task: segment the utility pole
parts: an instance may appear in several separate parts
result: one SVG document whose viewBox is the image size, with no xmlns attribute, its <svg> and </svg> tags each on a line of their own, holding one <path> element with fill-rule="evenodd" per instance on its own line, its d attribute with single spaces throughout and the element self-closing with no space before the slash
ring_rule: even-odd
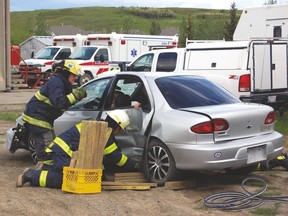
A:
<svg viewBox="0 0 288 216">
<path fill-rule="evenodd" d="M 1 0 L 0 3 L 0 88 L 1 92 L 3 90 L 10 91 L 11 87 L 11 59 L 10 55 L 11 49 L 10 28 L 10 0 Z"/>
</svg>

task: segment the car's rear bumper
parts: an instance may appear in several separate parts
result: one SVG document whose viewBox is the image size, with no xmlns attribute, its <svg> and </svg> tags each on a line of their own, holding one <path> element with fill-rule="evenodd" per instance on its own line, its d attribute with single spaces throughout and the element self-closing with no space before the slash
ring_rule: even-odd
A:
<svg viewBox="0 0 288 216">
<path fill-rule="evenodd" d="M 244 139 L 240 139 L 221 143 L 204 145 L 175 144 L 167 144 L 173 155 L 178 169 L 185 170 L 216 172 L 222 172 L 227 170 L 231 170 L 253 165 L 265 160 L 270 160 L 276 157 L 282 153 L 283 149 L 284 138 L 283 135 L 277 132 L 272 132 L 274 133 Z"/>
</svg>

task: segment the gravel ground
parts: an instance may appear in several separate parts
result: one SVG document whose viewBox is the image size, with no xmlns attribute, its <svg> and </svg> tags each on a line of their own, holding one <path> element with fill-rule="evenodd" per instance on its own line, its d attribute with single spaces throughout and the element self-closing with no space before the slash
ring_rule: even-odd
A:
<svg viewBox="0 0 288 216">
<path fill-rule="evenodd" d="M 255 210 L 249 210 L 234 212 L 230 212 L 204 207 L 204 198 L 217 192 L 230 191 L 235 191 L 244 192 L 241 186 L 241 182 L 247 176 L 239 176 L 239 177 L 223 175 L 217 176 L 209 176 L 199 175 L 190 177 L 195 183 L 196 187 L 179 190 L 168 190 L 163 187 L 152 188 L 147 191 L 119 190 L 117 191 L 103 191 L 97 194 L 81 195 L 68 193 L 61 190 L 53 189 L 28 187 L 16 188 L 15 184 L 18 175 L 22 172 L 24 168 L 34 166 L 28 152 L 23 150 L 19 150 L 12 154 L 6 150 L 6 142 L 5 138 L 7 129 L 14 126 L 15 122 L 4 121 L 0 121 L 0 171 L 1 175 L 0 180 L 0 215 L 6 216 L 11 215 L 30 215 L 28 216 L 39 215 L 115 215 L 165 215 L 182 216 L 191 215 L 202 216 L 234 215 L 238 216 L 255 215 Z M 283 186 L 288 184 L 288 172 L 280 168 L 267 172 L 255 172 L 251 175 L 259 175 L 264 177 L 268 183 L 267 195 L 277 195 L 288 196 L 288 187 Z M 0 92 L 1 111 L 14 110 L 21 110 L 29 99 L 34 94 L 35 90 L 19 90 L 8 93 Z M 265 202 L 259 208 L 271 213 L 265 215 L 287 215 L 287 203 Z M 259 190 L 256 184 L 251 190 Z"/>
</svg>

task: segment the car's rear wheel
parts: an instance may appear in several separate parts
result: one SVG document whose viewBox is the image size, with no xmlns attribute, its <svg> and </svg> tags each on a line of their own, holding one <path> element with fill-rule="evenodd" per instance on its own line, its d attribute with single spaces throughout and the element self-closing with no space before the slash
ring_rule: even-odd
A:
<svg viewBox="0 0 288 216">
<path fill-rule="evenodd" d="M 167 146 L 160 141 L 155 139 L 150 141 L 147 151 L 147 159 L 146 164 L 147 168 L 146 169 L 148 173 L 150 180 L 158 184 L 158 186 L 162 186 L 166 183 L 164 182 L 171 180 L 175 178 L 177 170 L 176 168 L 174 159 L 171 152 L 170 151 Z"/>
</svg>

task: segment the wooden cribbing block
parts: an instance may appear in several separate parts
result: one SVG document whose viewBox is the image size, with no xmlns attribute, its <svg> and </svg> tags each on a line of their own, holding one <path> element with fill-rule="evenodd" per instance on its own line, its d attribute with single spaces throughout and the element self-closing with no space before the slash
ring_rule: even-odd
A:
<svg viewBox="0 0 288 216">
<path fill-rule="evenodd" d="M 146 183 L 130 182 L 116 182 L 106 181 L 102 181 L 101 184 L 103 186 L 144 186 L 157 187 L 157 183 Z"/>
<path fill-rule="evenodd" d="M 117 173 L 113 174 L 115 175 L 115 182 L 119 181 L 124 182 L 135 182 L 142 183 L 147 182 L 147 180 L 144 175 L 143 173 L 139 172 L 132 172 L 128 173 Z"/>
<path fill-rule="evenodd" d="M 195 181 L 172 181 L 170 182 L 166 182 L 165 185 L 165 189 L 172 190 L 176 190 L 188 188 L 195 188 Z"/>
<path fill-rule="evenodd" d="M 130 186 L 102 186 L 102 189 L 105 190 L 150 190 L 150 186 L 134 186 L 128 185 Z"/>
<path fill-rule="evenodd" d="M 77 163 L 78 157 L 78 151 L 74 151 L 72 154 L 72 156 L 69 167 L 74 168 L 75 168 Z"/>
<path fill-rule="evenodd" d="M 102 162 L 103 158 L 104 150 L 107 140 L 107 135 L 109 138 L 111 131 L 108 127 L 108 123 L 107 122 L 99 121 L 82 121 L 80 137 L 80 141 L 78 151 L 78 157 L 77 161 L 76 168 L 83 169 L 101 169 L 102 167 Z M 108 132 L 109 136 L 107 134 Z"/>
</svg>

